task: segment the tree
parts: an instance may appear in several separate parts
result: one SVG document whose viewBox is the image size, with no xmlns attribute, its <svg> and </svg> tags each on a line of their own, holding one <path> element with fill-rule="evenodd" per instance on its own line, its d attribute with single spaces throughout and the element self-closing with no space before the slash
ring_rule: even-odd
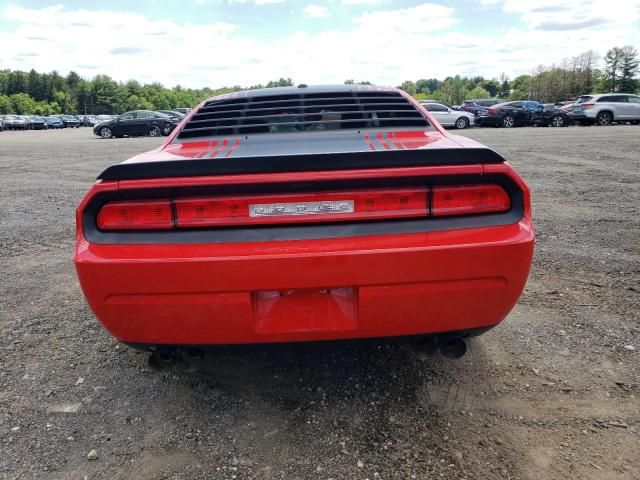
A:
<svg viewBox="0 0 640 480">
<path fill-rule="evenodd" d="M 399 88 L 404 91 L 410 95 L 415 95 L 416 93 L 416 85 L 413 81 L 407 80 L 402 83 L 398 88 Z"/>
<path fill-rule="evenodd" d="M 608 88 L 611 93 L 617 91 L 618 83 L 618 75 L 624 55 L 624 51 L 618 47 L 614 47 L 607 52 L 604 58 L 605 66 L 605 78 L 608 83 Z"/>
<path fill-rule="evenodd" d="M 509 82 L 509 78 L 503 72 L 500 76 L 501 85 L 498 94 L 498 96 L 504 99 L 505 99 L 509 97 L 511 92 L 511 87 Z"/>
<path fill-rule="evenodd" d="M 36 106 L 35 102 L 28 94 L 24 93 L 15 93 L 9 97 L 12 105 L 12 109 L 16 114 L 21 115 L 28 115 L 33 114 Z"/>
<path fill-rule="evenodd" d="M 622 58 L 620 64 L 620 72 L 619 91 L 626 93 L 634 93 L 638 86 L 638 80 L 635 78 L 638 72 L 639 64 L 638 55 L 638 51 L 631 46 L 626 46 L 622 48 Z"/>
<path fill-rule="evenodd" d="M 12 103 L 9 97 L 5 95 L 0 95 L 0 114 L 3 114 L 14 113 Z"/>
</svg>

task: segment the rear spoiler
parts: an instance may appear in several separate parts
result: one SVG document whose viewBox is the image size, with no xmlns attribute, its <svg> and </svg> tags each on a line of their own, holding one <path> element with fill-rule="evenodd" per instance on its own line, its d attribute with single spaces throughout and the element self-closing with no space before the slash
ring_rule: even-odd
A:
<svg viewBox="0 0 640 480">
<path fill-rule="evenodd" d="M 432 149 L 418 149 L 307 154 L 237 157 L 230 159 L 187 159 L 125 163 L 110 166 L 98 176 L 98 180 L 123 180 L 237 174 L 340 170 L 451 165 L 463 165 L 495 163 L 504 163 L 504 158 L 496 152 L 488 148 L 436 148 Z"/>
</svg>

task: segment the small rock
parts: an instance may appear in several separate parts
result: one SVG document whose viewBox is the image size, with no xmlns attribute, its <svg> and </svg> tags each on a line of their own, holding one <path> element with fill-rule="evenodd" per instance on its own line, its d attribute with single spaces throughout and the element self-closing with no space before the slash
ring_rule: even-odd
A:
<svg viewBox="0 0 640 480">
<path fill-rule="evenodd" d="M 85 379 L 83 377 L 79 377 L 75 384 L 76 386 L 79 385 L 83 384 Z"/>
<path fill-rule="evenodd" d="M 16 432 L 20 430 L 21 427 L 19 426 L 14 426 L 16 427 L 12 427 L 11 430 L 12 432 Z"/>
<path fill-rule="evenodd" d="M 52 389 L 46 389 L 44 392 L 46 397 L 47 397 L 51 396 L 54 392 L 54 390 Z"/>
<path fill-rule="evenodd" d="M 609 424 L 608 425 L 616 427 L 625 428 L 625 430 L 629 426 L 625 423 L 615 421 L 611 421 L 607 423 Z"/>
<path fill-rule="evenodd" d="M 503 439 L 497 438 L 493 441 L 498 445 L 503 445 L 504 443 Z"/>
<path fill-rule="evenodd" d="M 629 344 L 630 345 L 625 345 L 624 348 L 625 350 L 630 351 L 635 351 L 635 347 L 634 346 Z"/>
<path fill-rule="evenodd" d="M 567 334 L 567 332 L 565 330 L 561 329 L 558 332 L 558 334 L 562 336 L 566 336 Z"/>
<path fill-rule="evenodd" d="M 98 454 L 96 450 L 94 449 L 92 449 L 87 455 L 87 459 L 90 460 L 97 460 L 98 458 Z"/>
<path fill-rule="evenodd" d="M 357 463 L 357 467 L 360 468 L 364 468 L 364 463 L 360 460 L 358 460 Z"/>
<path fill-rule="evenodd" d="M 241 462 L 235 457 L 233 457 L 232 461 L 232 465 L 237 465 Z"/>
</svg>

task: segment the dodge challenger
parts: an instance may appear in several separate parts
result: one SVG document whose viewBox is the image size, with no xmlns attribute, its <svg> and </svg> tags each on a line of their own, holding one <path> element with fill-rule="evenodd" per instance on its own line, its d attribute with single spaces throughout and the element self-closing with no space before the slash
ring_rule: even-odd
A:
<svg viewBox="0 0 640 480">
<path fill-rule="evenodd" d="M 501 322 L 515 305 L 524 288 L 533 256 L 534 235 L 528 186 L 501 155 L 475 141 L 447 133 L 420 104 L 398 89 L 367 86 L 301 86 L 236 92 L 206 100 L 187 115 L 162 146 L 105 169 L 78 205 L 74 260 L 79 280 L 90 307 L 107 330 L 121 342 L 156 353 L 230 345 L 402 337 L 415 344 L 434 339 L 445 356 L 458 357 L 464 353 L 466 337 L 482 333 Z"/>
</svg>

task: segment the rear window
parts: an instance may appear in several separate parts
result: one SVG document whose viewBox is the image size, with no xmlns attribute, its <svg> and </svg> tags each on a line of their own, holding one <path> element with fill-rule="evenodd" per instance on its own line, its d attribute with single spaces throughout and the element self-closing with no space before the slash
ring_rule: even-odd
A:
<svg viewBox="0 0 640 480">
<path fill-rule="evenodd" d="M 235 96 L 213 99 L 204 104 L 191 118 L 178 135 L 179 139 L 210 136 L 243 135 L 247 134 L 309 132 L 348 129 L 375 128 L 430 128 L 429 122 L 416 107 L 398 92 L 366 91 L 299 93 L 289 93 L 281 95 L 261 95 L 253 97 L 241 97 Z"/>
<path fill-rule="evenodd" d="M 627 101 L 627 97 L 622 95 L 617 95 L 619 96 L 606 96 L 602 97 L 597 100 L 598 103 L 626 103 Z"/>
<path fill-rule="evenodd" d="M 592 96 L 584 95 L 585 96 L 580 96 L 576 101 L 575 103 L 579 103 L 577 104 L 584 103 L 589 101 L 593 98 Z"/>
</svg>

